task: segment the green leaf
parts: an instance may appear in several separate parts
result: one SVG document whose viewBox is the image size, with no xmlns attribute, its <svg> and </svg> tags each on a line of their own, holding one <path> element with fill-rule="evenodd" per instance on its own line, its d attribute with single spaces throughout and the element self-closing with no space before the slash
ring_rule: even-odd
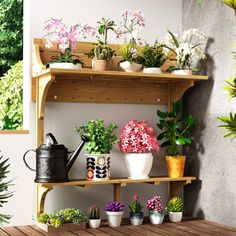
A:
<svg viewBox="0 0 236 236">
<path fill-rule="evenodd" d="M 191 139 L 189 138 L 180 137 L 182 138 L 179 138 L 176 140 L 176 144 L 179 145 L 191 144 Z"/>
<path fill-rule="evenodd" d="M 168 117 L 168 112 L 163 112 L 159 110 L 158 109 L 157 114 L 160 118 L 164 119 Z"/>
<path fill-rule="evenodd" d="M 168 31 L 168 32 L 171 36 L 173 41 L 178 49 L 179 46 L 179 43 L 175 36 L 174 35 L 171 31 Z"/>
</svg>

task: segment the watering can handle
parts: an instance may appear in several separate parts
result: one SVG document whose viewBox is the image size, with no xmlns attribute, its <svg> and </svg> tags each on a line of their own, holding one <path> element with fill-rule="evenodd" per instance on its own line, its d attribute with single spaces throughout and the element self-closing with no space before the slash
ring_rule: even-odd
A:
<svg viewBox="0 0 236 236">
<path fill-rule="evenodd" d="M 35 150 L 31 149 L 29 150 L 24 154 L 23 159 L 24 162 L 27 168 L 33 171 L 37 171 L 36 170 L 31 168 L 26 161 L 26 156 L 28 152 L 32 151 L 37 152 Z"/>
<path fill-rule="evenodd" d="M 52 133 L 47 133 L 46 136 L 46 144 L 47 146 L 53 144 L 58 144 L 58 143 L 56 139 Z"/>
</svg>

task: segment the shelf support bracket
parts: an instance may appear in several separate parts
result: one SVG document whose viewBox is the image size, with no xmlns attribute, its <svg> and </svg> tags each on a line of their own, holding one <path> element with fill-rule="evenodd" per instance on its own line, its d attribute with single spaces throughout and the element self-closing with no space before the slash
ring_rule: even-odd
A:
<svg viewBox="0 0 236 236">
<path fill-rule="evenodd" d="M 113 191 L 114 195 L 114 201 L 117 202 L 121 201 L 121 184 L 113 184 L 113 189 L 114 187 Z"/>
<path fill-rule="evenodd" d="M 45 199 L 48 192 L 52 190 L 54 188 L 52 187 L 46 187 L 40 184 L 36 184 L 36 213 L 38 218 L 40 214 L 44 212 Z"/>
<path fill-rule="evenodd" d="M 49 73 L 39 77 L 36 77 L 36 117 L 37 137 L 37 145 L 39 145 L 43 143 L 44 131 L 44 116 L 46 101 L 48 91 L 51 85 L 55 79 L 55 76 L 50 73 Z"/>
</svg>

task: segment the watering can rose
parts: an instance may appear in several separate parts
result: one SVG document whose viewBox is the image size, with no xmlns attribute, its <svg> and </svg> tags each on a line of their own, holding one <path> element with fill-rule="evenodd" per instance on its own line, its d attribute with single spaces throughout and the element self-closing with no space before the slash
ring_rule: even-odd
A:
<svg viewBox="0 0 236 236">
<path fill-rule="evenodd" d="M 159 151 L 159 147 L 158 142 L 156 138 L 155 133 L 153 129 L 148 121 L 144 121 L 130 120 L 125 126 L 122 131 L 122 133 L 120 139 L 120 149 L 122 152 L 129 153 L 144 153 L 152 151 Z"/>
</svg>

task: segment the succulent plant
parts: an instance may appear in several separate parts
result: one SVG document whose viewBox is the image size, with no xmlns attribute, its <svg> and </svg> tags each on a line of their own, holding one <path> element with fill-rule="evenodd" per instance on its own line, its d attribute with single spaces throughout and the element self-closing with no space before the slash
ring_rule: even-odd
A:
<svg viewBox="0 0 236 236">
<path fill-rule="evenodd" d="M 182 199 L 178 197 L 174 197 L 170 199 L 167 205 L 167 211 L 170 212 L 183 212 L 184 208 L 184 205 Z"/>
<path fill-rule="evenodd" d="M 107 203 L 104 209 L 106 211 L 116 212 L 123 211 L 125 206 L 123 206 L 125 205 L 119 202 L 110 202 L 108 203 Z"/>
<path fill-rule="evenodd" d="M 139 199 L 137 194 L 135 194 L 133 198 L 133 200 L 130 206 L 129 206 L 131 213 L 139 213 L 141 212 L 143 207 L 139 201 L 137 200 Z"/>
<path fill-rule="evenodd" d="M 90 210 L 89 219 L 100 219 L 100 209 L 99 208 L 94 206 L 95 207 L 91 207 Z"/>
<path fill-rule="evenodd" d="M 165 210 L 164 209 L 162 205 L 162 197 L 158 195 L 159 196 L 154 196 L 153 198 L 148 200 L 146 204 L 147 208 L 151 211 L 156 211 L 160 213 L 161 213 Z"/>
</svg>

